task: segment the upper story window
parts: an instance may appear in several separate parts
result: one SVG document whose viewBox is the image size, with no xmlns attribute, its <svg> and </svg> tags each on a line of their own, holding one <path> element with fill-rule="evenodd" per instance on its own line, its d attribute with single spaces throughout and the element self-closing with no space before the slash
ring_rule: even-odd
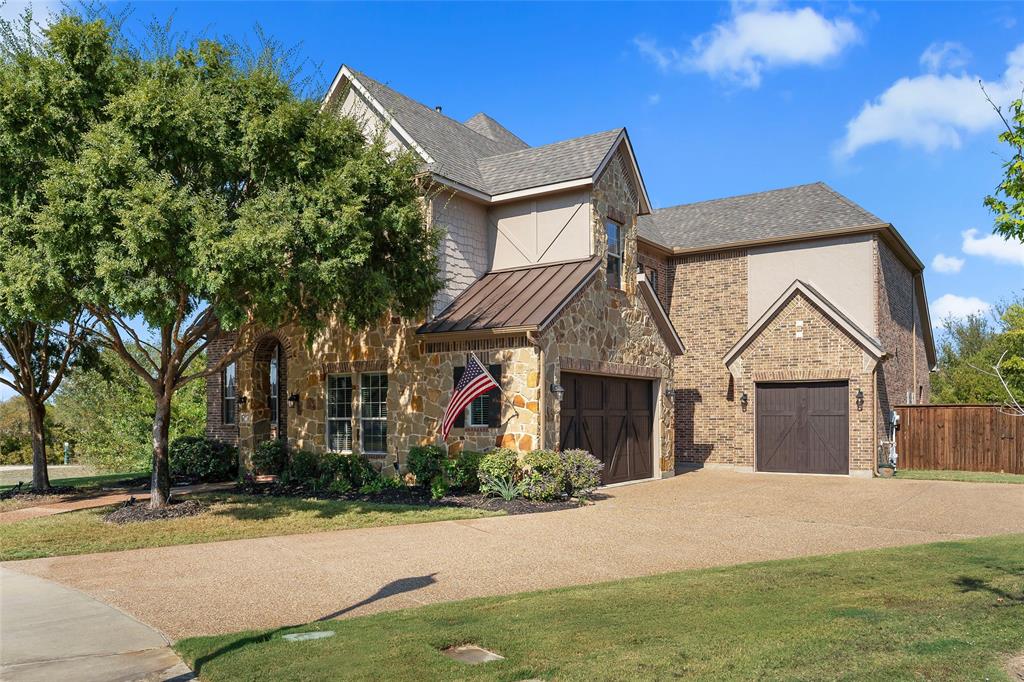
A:
<svg viewBox="0 0 1024 682">
<path fill-rule="evenodd" d="M 237 397 L 236 374 L 236 362 L 231 362 L 222 369 L 222 422 L 226 425 L 231 425 L 236 423 L 236 407 Z"/>
<path fill-rule="evenodd" d="M 648 268 L 645 274 L 648 281 L 656 296 L 658 293 L 658 270 L 653 268 Z"/>
<path fill-rule="evenodd" d="M 623 258 L 622 225 L 610 218 L 606 218 L 605 223 L 608 247 L 607 251 L 607 283 L 610 288 L 622 289 L 622 262 Z"/>
</svg>

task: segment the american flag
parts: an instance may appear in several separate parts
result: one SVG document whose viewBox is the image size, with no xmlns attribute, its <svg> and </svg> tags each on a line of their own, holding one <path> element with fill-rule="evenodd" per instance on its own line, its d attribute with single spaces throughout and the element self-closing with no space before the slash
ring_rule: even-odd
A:
<svg viewBox="0 0 1024 682">
<path fill-rule="evenodd" d="M 456 419 L 475 398 L 499 386 L 474 354 L 471 354 L 461 378 L 455 385 L 453 394 L 442 421 L 441 439 L 446 439 Z"/>
</svg>

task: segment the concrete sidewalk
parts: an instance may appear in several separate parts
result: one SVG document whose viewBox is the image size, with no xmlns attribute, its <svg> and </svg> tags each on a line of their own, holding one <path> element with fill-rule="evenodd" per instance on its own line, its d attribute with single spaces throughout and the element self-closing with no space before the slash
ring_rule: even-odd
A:
<svg viewBox="0 0 1024 682">
<path fill-rule="evenodd" d="M 589 507 L 556 512 L 318 533 L 8 562 L 6 568 L 58 581 L 114 605 L 175 638 L 302 623 L 322 618 L 349 617 L 437 602 L 641 576 L 678 570 L 1008 533 L 1024 533 L 1024 485 L 866 479 L 700 471 L 665 480 L 605 490 L 605 498 Z"/>
<path fill-rule="evenodd" d="M 155 630 L 137 621 L 118 610 L 77 591 L 37 577 L 19 573 L 0 567 L 0 678 L 8 682 L 51 682 L 56 680 L 110 682 L 143 680 L 180 681 L 194 679 L 190 670 L 170 649 L 168 640 Z"/>
</svg>

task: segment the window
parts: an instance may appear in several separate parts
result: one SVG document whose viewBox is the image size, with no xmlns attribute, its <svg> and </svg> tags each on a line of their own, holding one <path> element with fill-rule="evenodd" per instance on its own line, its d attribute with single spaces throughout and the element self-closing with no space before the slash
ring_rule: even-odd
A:
<svg viewBox="0 0 1024 682">
<path fill-rule="evenodd" d="M 466 426 L 471 427 L 487 427 L 489 424 L 490 402 L 491 400 L 490 391 L 474 399 L 466 409 Z"/>
<path fill-rule="evenodd" d="M 646 273 L 646 277 L 651 287 L 656 295 L 658 294 L 658 270 L 653 268 L 649 268 Z"/>
<path fill-rule="evenodd" d="M 333 452 L 352 452 L 352 434 L 353 420 L 352 401 L 353 389 L 351 377 L 332 375 L 327 378 L 327 448 Z"/>
<path fill-rule="evenodd" d="M 280 414 L 279 409 L 279 358 L 280 346 L 275 346 L 271 356 L 269 368 L 269 388 L 268 405 L 270 413 L 270 421 L 272 426 L 277 428 L 280 422 L 279 418 Z"/>
<path fill-rule="evenodd" d="M 605 220 L 608 247 L 607 262 L 607 278 L 608 286 L 612 288 L 621 288 L 622 255 L 623 251 L 623 247 L 621 239 L 621 225 L 615 221 L 610 219 Z"/>
<path fill-rule="evenodd" d="M 360 377 L 361 452 L 380 454 L 387 452 L 387 401 L 388 379 L 387 374 L 365 374 Z"/>
<path fill-rule="evenodd" d="M 232 362 L 224 367 L 222 371 L 222 418 L 223 424 L 228 425 L 235 424 L 236 420 L 236 405 L 237 397 L 236 374 L 236 363 Z"/>
</svg>

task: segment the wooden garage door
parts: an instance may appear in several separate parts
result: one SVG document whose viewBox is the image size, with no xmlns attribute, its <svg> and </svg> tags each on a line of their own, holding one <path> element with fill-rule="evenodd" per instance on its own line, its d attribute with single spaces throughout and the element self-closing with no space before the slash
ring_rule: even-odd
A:
<svg viewBox="0 0 1024 682">
<path fill-rule="evenodd" d="M 652 452 L 653 398 L 651 381 L 632 379 L 563 373 L 559 376 L 566 393 L 561 404 L 560 428 L 560 448 L 565 449 L 579 448 L 590 452 L 606 464 L 602 474 L 602 483 L 607 484 L 652 477 Z"/>
<path fill-rule="evenodd" d="M 845 474 L 849 472 L 848 452 L 849 440 L 849 395 L 847 382 L 818 382 L 808 383 L 758 384 L 756 389 L 757 467 L 758 471 L 781 472 Z"/>
</svg>

